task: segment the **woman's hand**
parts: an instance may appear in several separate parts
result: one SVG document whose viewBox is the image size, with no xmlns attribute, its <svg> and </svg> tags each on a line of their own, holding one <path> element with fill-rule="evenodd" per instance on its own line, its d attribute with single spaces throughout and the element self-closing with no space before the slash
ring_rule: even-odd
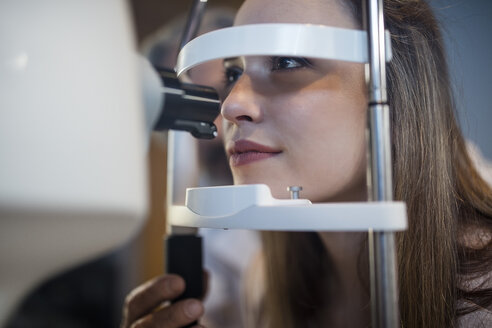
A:
<svg viewBox="0 0 492 328">
<path fill-rule="evenodd" d="M 126 298 L 123 313 L 123 320 L 121 328 L 139 328 L 150 327 L 177 328 L 185 326 L 195 321 L 203 315 L 204 309 L 202 304 L 199 300 L 193 299 L 186 299 L 164 307 L 163 304 L 174 299 L 183 293 L 185 289 L 185 282 L 180 276 L 169 274 L 154 279 L 134 289 Z"/>
</svg>

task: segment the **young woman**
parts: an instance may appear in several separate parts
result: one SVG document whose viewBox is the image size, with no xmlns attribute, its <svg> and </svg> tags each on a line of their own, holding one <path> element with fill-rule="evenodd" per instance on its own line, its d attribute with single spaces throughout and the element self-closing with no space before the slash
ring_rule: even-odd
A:
<svg viewBox="0 0 492 328">
<path fill-rule="evenodd" d="M 484 327 L 492 323 L 492 253 L 492 192 L 473 167 L 454 117 L 454 110 L 442 41 L 436 20 L 425 0 L 386 0 L 385 4 L 385 23 L 391 34 L 393 54 L 387 73 L 392 125 L 394 197 L 407 203 L 409 229 L 397 236 L 401 323 L 403 327 Z M 266 183 L 277 198 L 287 198 L 286 185 L 302 185 L 304 197 L 316 202 L 367 200 L 365 177 L 365 132 L 368 99 L 363 65 L 346 62 L 284 57 L 245 57 L 225 60 L 227 96 L 223 102 L 222 113 L 225 120 L 225 143 L 235 184 Z M 370 322 L 366 233 L 292 233 L 264 232 L 264 262 L 266 285 L 263 310 L 258 315 L 255 326 L 280 327 L 368 327 Z M 236 19 L 236 25 L 259 23 L 309 23 L 361 30 L 362 13 L 360 0 L 246 0 Z M 181 327 L 203 314 L 203 308 L 198 300 L 188 300 L 154 311 L 156 306 L 179 295 L 185 286 L 177 276 L 165 276 L 139 288 L 128 297 L 124 327 L 151 327 Z"/>
</svg>

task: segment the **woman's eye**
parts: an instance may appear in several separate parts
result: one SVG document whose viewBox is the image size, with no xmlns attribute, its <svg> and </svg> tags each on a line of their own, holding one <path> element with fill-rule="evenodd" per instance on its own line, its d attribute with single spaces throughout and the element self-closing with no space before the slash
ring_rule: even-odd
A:
<svg viewBox="0 0 492 328">
<path fill-rule="evenodd" d="M 239 79 L 243 72 L 243 69 L 239 67 L 228 67 L 225 69 L 224 76 L 224 81 L 226 86 L 229 86 L 233 84 Z"/>
<path fill-rule="evenodd" d="M 299 57 L 272 57 L 271 60 L 271 70 L 273 71 L 288 70 L 302 68 L 306 67 L 311 65 L 309 61 L 307 59 Z"/>
</svg>

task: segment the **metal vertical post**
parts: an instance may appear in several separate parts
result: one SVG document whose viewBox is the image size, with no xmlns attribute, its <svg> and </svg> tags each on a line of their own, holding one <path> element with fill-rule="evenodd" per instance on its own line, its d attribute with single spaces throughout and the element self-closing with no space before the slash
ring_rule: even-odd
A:
<svg viewBox="0 0 492 328">
<path fill-rule="evenodd" d="M 383 0 L 366 0 L 365 7 L 365 19 L 368 38 L 369 60 L 369 98 L 368 121 L 368 148 L 369 153 L 368 168 L 368 194 L 371 201 L 393 201 L 392 186 L 392 168 L 391 153 L 389 107 L 387 103 L 386 76 L 386 54 L 383 9 Z M 383 232 L 370 230 L 368 240 L 369 246 L 371 285 L 371 302 L 372 328 L 380 327 L 391 328 L 399 326 L 398 294 L 397 285 L 395 241 L 393 232 Z"/>
<path fill-rule="evenodd" d="M 182 38 L 180 42 L 180 50 L 190 41 L 195 37 L 196 37 L 203 17 L 208 0 L 194 0 L 189 14 Z"/>
<path fill-rule="evenodd" d="M 177 233 L 182 234 L 197 234 L 198 229 L 194 228 L 180 227 L 174 227 L 170 224 L 169 213 L 169 209 L 176 201 L 181 199 L 184 195 L 181 189 L 176 184 L 175 178 L 176 164 L 176 147 L 179 142 L 176 132 L 169 130 L 167 133 L 168 144 L 167 151 L 167 178 L 166 195 L 167 199 L 166 206 L 167 212 L 166 214 L 168 218 L 167 223 L 167 234 Z M 179 50 L 180 50 L 197 35 L 206 7 L 208 0 L 193 0 L 192 6 L 189 13 L 187 20 L 180 43 Z M 181 191 L 181 195 L 177 193 Z"/>
<path fill-rule="evenodd" d="M 180 144 L 177 132 L 172 131 L 168 131 L 167 168 L 167 239 L 165 239 L 166 271 L 172 273 L 177 274 L 183 277 L 186 283 L 186 288 L 183 294 L 172 302 L 185 298 L 199 298 L 203 297 L 203 277 L 202 246 L 202 237 L 198 235 L 198 228 L 172 226 L 169 211 L 174 202 L 184 195 L 182 189 L 183 186 L 176 183 L 175 176 L 177 165 L 177 147 Z M 185 44 L 195 37 L 199 28 L 204 12 L 208 0 L 194 0 L 182 38 L 180 46 L 180 51 Z M 194 322 L 185 326 L 185 328 L 197 326 L 199 321 Z M 177 194 L 178 190 L 182 191 L 180 195 Z"/>
</svg>

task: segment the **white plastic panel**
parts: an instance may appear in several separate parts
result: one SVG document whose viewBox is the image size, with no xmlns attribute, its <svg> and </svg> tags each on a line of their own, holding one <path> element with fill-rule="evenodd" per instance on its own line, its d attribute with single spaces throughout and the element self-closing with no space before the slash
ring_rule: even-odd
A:
<svg viewBox="0 0 492 328">
<path fill-rule="evenodd" d="M 147 206 L 147 194 L 143 112 L 140 85 L 131 20 L 127 2 L 122 0 L 88 1 L 47 0 L 43 1 L 18 0 L 1 0 L 0 5 L 0 261 L 0 327 L 23 296 L 34 286 L 51 275 L 105 253 L 129 240 L 143 223 Z"/>
<path fill-rule="evenodd" d="M 187 190 L 186 206 L 172 206 L 167 214 L 172 225 L 203 228 L 260 230 L 294 231 L 366 231 L 370 229 L 378 231 L 401 231 L 407 228 L 406 205 L 402 202 L 384 202 L 328 203 L 312 204 L 308 199 L 291 199 L 283 200 L 273 198 L 268 187 L 264 185 L 244 185 L 240 186 L 209 187 L 205 188 L 192 188 Z"/>
<path fill-rule="evenodd" d="M 244 56 L 276 55 L 338 60 L 363 63 L 368 62 L 367 31 L 332 27 L 320 25 L 300 24 L 252 24 L 221 29 L 203 35 L 189 42 L 181 51 L 179 55 L 176 70 L 178 75 L 197 65 L 210 60 Z M 387 61 L 391 61 L 391 43 L 389 39 L 389 33 L 387 33 Z"/>
</svg>

